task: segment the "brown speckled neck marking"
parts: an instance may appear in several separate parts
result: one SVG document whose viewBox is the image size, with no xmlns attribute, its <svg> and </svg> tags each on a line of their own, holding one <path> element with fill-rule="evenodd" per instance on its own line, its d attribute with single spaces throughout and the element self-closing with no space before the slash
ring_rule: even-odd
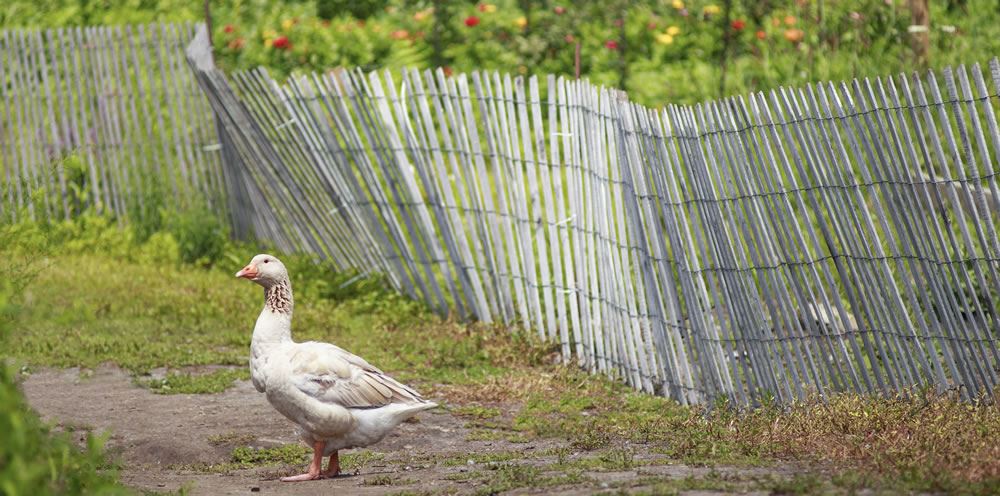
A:
<svg viewBox="0 0 1000 496">
<path fill-rule="evenodd" d="M 266 308 L 276 313 L 280 313 L 291 314 L 293 304 L 292 293 L 290 283 L 286 280 L 265 288 L 265 302 Z"/>
</svg>

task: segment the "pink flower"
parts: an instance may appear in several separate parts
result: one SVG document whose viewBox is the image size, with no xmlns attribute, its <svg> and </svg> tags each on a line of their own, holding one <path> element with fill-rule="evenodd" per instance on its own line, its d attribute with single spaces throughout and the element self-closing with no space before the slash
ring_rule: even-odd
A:
<svg viewBox="0 0 1000 496">
<path fill-rule="evenodd" d="M 562 6 L 558 6 L 554 7 L 554 13 L 558 15 L 561 15 L 566 13 L 566 8 Z"/>
<path fill-rule="evenodd" d="M 619 46 L 617 42 L 613 40 L 607 40 L 604 46 L 608 49 L 611 50 L 616 50 L 620 47 Z"/>
<path fill-rule="evenodd" d="M 464 24 L 468 27 L 473 27 L 477 26 L 480 22 L 479 18 L 475 16 L 469 16 L 464 20 Z"/>
</svg>

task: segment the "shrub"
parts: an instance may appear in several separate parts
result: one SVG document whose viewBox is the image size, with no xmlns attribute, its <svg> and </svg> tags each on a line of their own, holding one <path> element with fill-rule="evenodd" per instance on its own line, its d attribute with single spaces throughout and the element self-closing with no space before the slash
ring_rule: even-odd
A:
<svg viewBox="0 0 1000 496">
<path fill-rule="evenodd" d="M 164 215 L 165 221 L 165 230 L 173 237 L 179 248 L 180 259 L 184 262 L 205 266 L 209 266 L 221 259 L 225 252 L 228 244 L 228 234 L 225 223 L 213 212 L 203 205 L 178 212 L 169 212 Z"/>
<path fill-rule="evenodd" d="M 8 496 L 62 494 L 124 494 L 128 491 L 116 483 L 116 472 L 107 462 L 103 452 L 101 439 L 87 434 L 84 447 L 80 450 L 68 433 L 53 433 L 29 408 L 15 381 L 16 374 L 5 360 L 0 360 L 0 493 Z M 21 290 L 33 274 L 33 267 L 4 266 L 5 277 L 0 279 L 0 346 L 5 342 L 6 336 L 13 326 L 16 315 L 15 301 Z M 32 249 L 43 245 L 44 237 L 42 233 L 25 225 L 0 226 L 0 234 L 7 243 L 5 249 Z"/>
</svg>

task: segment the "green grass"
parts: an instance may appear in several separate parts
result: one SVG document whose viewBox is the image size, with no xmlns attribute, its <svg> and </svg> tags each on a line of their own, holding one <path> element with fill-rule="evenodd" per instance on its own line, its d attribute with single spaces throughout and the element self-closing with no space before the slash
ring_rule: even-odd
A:
<svg viewBox="0 0 1000 496">
<path fill-rule="evenodd" d="M 186 374 L 172 373 L 163 378 L 155 379 L 137 379 L 137 383 L 159 394 L 189 394 L 193 393 L 202 394 L 219 393 L 229 388 L 238 380 L 249 380 L 249 371 L 246 367 L 238 369 L 223 369 L 204 374 Z"/>
<path fill-rule="evenodd" d="M 702 466 L 732 465 L 753 466 L 792 463 L 831 474 L 821 477 L 824 485 L 846 491 L 865 489 L 989 493 L 1000 481 L 1000 406 L 971 405 L 948 398 L 916 395 L 908 400 L 836 396 L 825 401 L 739 411 L 723 404 L 706 407 L 684 407 L 668 399 L 641 394 L 609 379 L 549 363 L 550 347 L 507 329 L 442 320 L 386 289 L 376 279 L 341 288 L 346 277 L 307 260 L 283 257 L 291 269 L 296 298 L 294 337 L 335 342 L 432 395 L 448 400 L 448 409 L 471 428 L 471 439 L 525 441 L 553 438 L 566 448 L 547 452 L 544 469 L 524 462 L 525 450 L 465 454 L 428 460 L 444 466 L 463 466 L 473 459 L 478 487 L 496 491 L 524 487 L 531 479 L 550 486 L 573 482 L 584 473 L 612 470 L 639 470 L 662 459 Z M 140 375 L 162 366 L 174 371 L 163 380 L 136 379 L 158 393 L 216 392 L 245 377 L 250 334 L 262 301 L 260 288 L 231 276 L 252 254 L 251 249 L 205 267 L 128 256 L 134 248 L 123 248 L 125 256 L 87 253 L 56 244 L 28 258 L 26 251 L 0 249 L 4 264 L 28 264 L 39 270 L 5 312 L 18 322 L 3 346 L 8 356 L 31 366 L 92 367 L 111 362 Z M 215 466 L 177 467 L 206 472 L 224 472 L 254 466 L 305 463 L 307 453 L 301 445 L 258 450 L 246 447 L 250 440 L 229 433 L 208 442 L 235 447 L 230 461 Z M 364 451 L 343 456 L 345 471 L 363 468 L 385 457 L 381 453 Z M 816 486 L 810 478 L 764 481 L 784 493 L 807 492 Z M 184 366 L 236 365 L 205 374 L 184 373 Z M 664 492 L 678 490 L 678 483 L 659 481 Z"/>
</svg>

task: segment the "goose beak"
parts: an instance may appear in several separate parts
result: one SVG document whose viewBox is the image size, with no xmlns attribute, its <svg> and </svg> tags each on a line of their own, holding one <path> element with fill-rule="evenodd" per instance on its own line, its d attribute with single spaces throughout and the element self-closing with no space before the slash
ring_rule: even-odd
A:
<svg viewBox="0 0 1000 496">
<path fill-rule="evenodd" d="M 251 280 L 255 279 L 259 273 L 255 265 L 249 264 L 235 274 L 235 277 L 240 278 L 245 278 Z"/>
</svg>

